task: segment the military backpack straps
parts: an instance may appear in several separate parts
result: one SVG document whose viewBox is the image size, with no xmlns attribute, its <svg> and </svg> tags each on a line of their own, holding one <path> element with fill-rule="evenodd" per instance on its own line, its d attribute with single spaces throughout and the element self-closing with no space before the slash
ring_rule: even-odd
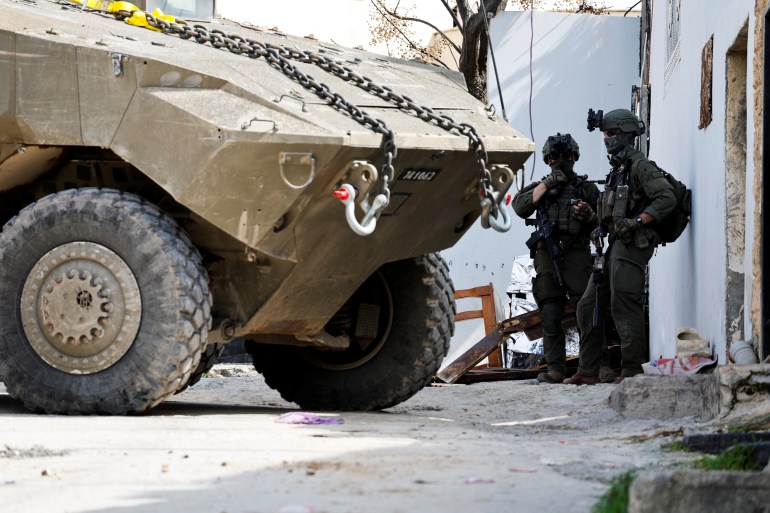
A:
<svg viewBox="0 0 770 513">
<path fill-rule="evenodd" d="M 692 210 L 692 191 L 683 183 L 661 168 L 653 161 L 649 161 L 652 165 L 656 167 L 672 187 L 676 202 L 676 206 L 674 210 L 664 218 L 655 223 L 654 228 L 661 240 L 661 245 L 674 242 L 684 231 L 689 223 Z"/>
</svg>

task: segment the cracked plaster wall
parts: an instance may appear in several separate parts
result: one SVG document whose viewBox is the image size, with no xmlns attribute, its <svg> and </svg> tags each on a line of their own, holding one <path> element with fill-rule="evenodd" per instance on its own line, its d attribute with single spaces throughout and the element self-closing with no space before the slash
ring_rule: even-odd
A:
<svg viewBox="0 0 770 513">
<path fill-rule="evenodd" d="M 728 346 L 733 342 L 743 339 L 745 302 L 745 273 L 744 269 L 745 247 L 746 178 L 747 140 L 747 64 L 748 19 L 727 55 L 727 89 L 725 113 L 726 117 L 726 187 L 727 201 L 726 205 L 727 251 L 727 286 L 726 331 Z"/>
<path fill-rule="evenodd" d="M 761 222 L 762 204 L 761 200 L 762 180 L 762 141 L 764 58 L 764 22 L 769 0 L 756 0 L 754 13 L 755 21 L 753 55 L 753 118 L 754 131 L 753 146 L 753 156 L 754 168 L 761 171 L 754 174 L 753 191 L 753 201 L 755 207 L 753 211 L 753 240 L 760 242 L 753 245 L 751 260 L 752 277 L 751 284 L 751 327 L 756 341 L 762 339 L 761 285 L 762 281 L 761 250 Z"/>
<path fill-rule="evenodd" d="M 759 219 L 758 192 L 761 181 L 761 143 L 762 33 L 761 23 L 768 0 L 734 0 L 704 3 L 696 0 L 682 0 L 678 48 L 672 63 L 666 61 L 667 30 L 664 0 L 656 0 L 653 7 L 651 66 L 651 86 L 650 157 L 693 189 L 693 212 L 691 224 L 681 238 L 673 244 L 659 249 L 650 264 L 650 351 L 652 357 L 674 357 L 676 327 L 694 327 L 710 342 L 721 364 L 727 363 L 728 338 L 740 336 L 750 339 L 756 334 L 759 320 Z M 745 183 L 728 183 L 726 169 L 735 155 L 728 153 L 729 129 L 727 114 L 728 76 L 727 59 L 748 20 L 747 51 L 745 96 L 747 147 L 744 161 Z M 713 122 L 698 130 L 700 87 L 691 79 L 701 75 L 701 51 L 713 35 Z M 734 223 L 744 215 L 732 207 L 728 194 L 736 202 L 743 196 L 745 211 L 744 251 L 733 240 L 741 237 L 740 230 L 731 231 L 727 223 Z M 742 287 L 738 274 L 746 272 Z"/>
</svg>

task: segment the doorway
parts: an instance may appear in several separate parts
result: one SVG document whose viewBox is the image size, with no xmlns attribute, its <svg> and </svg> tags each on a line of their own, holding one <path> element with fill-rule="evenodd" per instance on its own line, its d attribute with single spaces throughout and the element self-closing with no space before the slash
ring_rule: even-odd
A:
<svg viewBox="0 0 770 513">
<path fill-rule="evenodd" d="M 744 267 L 745 257 L 746 193 L 747 137 L 747 109 L 748 19 L 741 29 L 726 55 L 726 89 L 725 122 L 726 165 L 725 169 L 726 197 L 727 258 L 726 281 L 726 332 L 727 350 L 734 342 L 744 339 L 745 297 L 745 274 Z"/>
</svg>

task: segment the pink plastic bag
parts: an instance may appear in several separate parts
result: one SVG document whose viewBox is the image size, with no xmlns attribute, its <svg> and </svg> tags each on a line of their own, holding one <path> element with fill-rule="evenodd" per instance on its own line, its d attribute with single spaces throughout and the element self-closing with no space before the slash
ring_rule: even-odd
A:
<svg viewBox="0 0 770 513">
<path fill-rule="evenodd" d="M 323 417 L 315 414 L 303 412 L 289 412 L 282 415 L 275 421 L 279 423 L 296 424 L 344 424 L 344 419 L 340 417 Z"/>
<path fill-rule="evenodd" d="M 642 364 L 644 374 L 663 375 L 693 375 L 703 368 L 715 364 L 716 360 L 704 357 L 692 356 L 693 357 L 664 358 L 653 360 L 647 363 Z"/>
</svg>

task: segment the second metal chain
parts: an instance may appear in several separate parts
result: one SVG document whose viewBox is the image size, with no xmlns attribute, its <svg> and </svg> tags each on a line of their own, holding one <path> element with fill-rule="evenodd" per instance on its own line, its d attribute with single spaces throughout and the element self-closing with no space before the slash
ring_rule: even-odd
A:
<svg viewBox="0 0 770 513">
<path fill-rule="evenodd" d="M 255 41 L 238 35 L 230 35 L 218 30 L 209 30 L 200 25 L 191 26 L 183 22 L 170 22 L 156 17 L 149 13 L 144 13 L 149 25 L 169 34 L 175 34 L 184 39 L 193 39 L 201 44 L 209 44 L 215 48 L 221 48 L 252 58 L 262 58 L 307 89 L 313 92 L 333 107 L 344 111 L 359 123 L 383 135 L 383 149 L 385 160 L 382 169 L 382 192 L 389 200 L 390 194 L 389 186 L 394 181 L 394 168 L 392 163 L 397 151 L 393 132 L 382 119 L 376 119 L 338 94 L 331 91 L 327 85 L 316 81 L 313 77 L 299 70 L 290 60 L 312 64 L 406 111 L 412 112 L 420 119 L 450 132 L 455 132 L 468 138 L 479 168 L 479 191 L 482 202 L 482 217 L 497 216 L 499 212 L 499 201 L 495 195 L 490 172 L 487 166 L 488 157 L 483 141 L 473 126 L 466 123 L 458 123 L 448 116 L 436 114 L 433 109 L 416 104 L 410 97 L 396 93 L 391 88 L 377 84 L 334 60 L 315 52 Z M 130 18 L 134 13 L 127 11 L 117 11 L 114 15 L 120 19 Z"/>
</svg>

